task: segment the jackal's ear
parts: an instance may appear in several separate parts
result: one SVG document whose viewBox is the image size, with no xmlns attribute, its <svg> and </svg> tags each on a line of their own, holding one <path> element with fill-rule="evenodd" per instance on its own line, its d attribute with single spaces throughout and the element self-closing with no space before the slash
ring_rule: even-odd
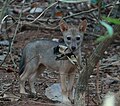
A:
<svg viewBox="0 0 120 106">
<path fill-rule="evenodd" d="M 79 25 L 79 31 L 81 32 L 85 32 L 87 27 L 87 20 L 86 19 L 82 20 L 82 21 Z"/>
<path fill-rule="evenodd" d="M 68 25 L 64 20 L 61 20 L 60 23 L 59 21 L 60 29 L 62 32 L 67 31 L 69 26 Z"/>
</svg>

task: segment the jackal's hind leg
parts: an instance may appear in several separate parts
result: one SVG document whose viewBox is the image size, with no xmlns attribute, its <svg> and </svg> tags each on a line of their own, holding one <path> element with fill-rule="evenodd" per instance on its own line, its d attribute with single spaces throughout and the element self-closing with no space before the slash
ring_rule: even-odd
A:
<svg viewBox="0 0 120 106">
<path fill-rule="evenodd" d="M 27 79 L 27 75 L 26 74 L 22 74 L 21 76 L 20 74 L 20 93 L 23 94 L 27 94 L 25 90 L 25 83 Z"/>
<path fill-rule="evenodd" d="M 36 79 L 37 73 L 36 71 L 35 73 L 30 76 L 29 78 L 29 82 L 31 90 L 31 93 L 36 94 L 35 86 L 34 83 Z"/>
<path fill-rule="evenodd" d="M 25 83 L 26 81 L 29 77 L 31 73 L 30 69 L 31 68 L 27 66 L 29 65 L 27 65 L 24 71 L 20 76 L 20 93 L 22 94 L 29 94 L 27 93 L 26 93 L 25 88 Z"/>
<path fill-rule="evenodd" d="M 35 86 L 34 82 L 36 81 L 37 76 L 45 70 L 45 66 L 41 64 L 36 66 L 37 67 L 34 71 L 34 73 L 32 73 L 29 77 L 29 82 L 31 90 L 31 93 L 36 94 Z"/>
</svg>

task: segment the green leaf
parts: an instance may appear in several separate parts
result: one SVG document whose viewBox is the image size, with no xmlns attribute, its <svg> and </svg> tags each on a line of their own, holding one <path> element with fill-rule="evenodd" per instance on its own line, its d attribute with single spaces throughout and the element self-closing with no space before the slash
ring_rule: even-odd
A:
<svg viewBox="0 0 120 106">
<path fill-rule="evenodd" d="M 103 21 L 100 21 L 101 25 L 103 25 L 107 30 L 109 36 L 112 36 L 113 34 L 113 29 L 110 25 Z"/>
<path fill-rule="evenodd" d="M 118 19 L 107 17 L 102 17 L 103 19 L 109 22 L 113 23 L 117 25 L 120 25 L 120 19 Z"/>
<path fill-rule="evenodd" d="M 88 0 L 57 0 L 59 1 L 69 3 L 76 3 L 90 1 Z"/>
<path fill-rule="evenodd" d="M 101 36 L 98 38 L 97 39 L 95 42 L 98 43 L 105 40 L 106 39 L 112 36 L 113 34 L 113 29 L 110 25 L 103 21 L 100 21 L 100 24 L 104 26 L 107 30 L 107 35 Z"/>
<path fill-rule="evenodd" d="M 110 36 L 105 35 L 103 36 L 99 36 L 101 37 L 97 38 L 95 42 L 98 43 L 102 41 L 103 41 L 109 37 Z"/>
</svg>

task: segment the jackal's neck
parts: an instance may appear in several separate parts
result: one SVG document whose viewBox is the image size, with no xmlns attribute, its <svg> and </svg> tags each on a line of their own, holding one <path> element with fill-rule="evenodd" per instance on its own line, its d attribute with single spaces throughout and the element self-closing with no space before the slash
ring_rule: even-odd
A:
<svg viewBox="0 0 120 106">
<path fill-rule="evenodd" d="M 78 57 L 81 56 L 81 48 L 78 48 L 77 50 L 72 53 L 76 54 L 74 55 Z"/>
</svg>

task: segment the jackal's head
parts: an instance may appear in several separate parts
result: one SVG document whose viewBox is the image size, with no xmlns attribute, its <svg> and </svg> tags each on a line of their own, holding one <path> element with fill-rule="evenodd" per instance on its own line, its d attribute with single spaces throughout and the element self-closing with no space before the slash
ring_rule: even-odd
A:
<svg viewBox="0 0 120 106">
<path fill-rule="evenodd" d="M 61 20 L 63 21 L 60 21 L 60 29 L 63 34 L 64 41 L 67 47 L 73 52 L 77 50 L 81 45 L 83 39 L 83 35 L 86 29 L 87 25 L 87 21 L 85 20 L 82 21 L 78 27 L 78 28 L 68 26 L 68 25 L 65 21 Z"/>
</svg>

